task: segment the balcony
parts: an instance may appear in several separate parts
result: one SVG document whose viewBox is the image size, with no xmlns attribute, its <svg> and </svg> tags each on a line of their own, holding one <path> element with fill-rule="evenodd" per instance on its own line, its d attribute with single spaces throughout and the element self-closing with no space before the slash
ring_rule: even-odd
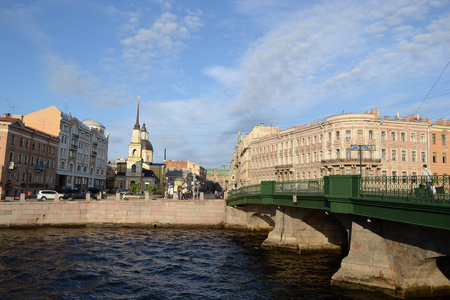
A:
<svg viewBox="0 0 450 300">
<path fill-rule="evenodd" d="M 70 149 L 78 149 L 78 145 L 72 144 L 70 145 Z"/>
<path fill-rule="evenodd" d="M 347 159 L 349 158 L 341 159 L 335 158 L 337 159 L 325 159 L 321 160 L 321 163 L 324 164 L 359 164 L 360 162 L 365 163 L 377 163 L 375 164 L 381 163 L 381 159 L 366 158 L 362 158 L 362 160 L 358 159 L 360 158 L 355 158 Z"/>
<path fill-rule="evenodd" d="M 72 137 L 78 139 L 79 137 L 79 135 L 74 133 L 72 133 Z"/>
</svg>

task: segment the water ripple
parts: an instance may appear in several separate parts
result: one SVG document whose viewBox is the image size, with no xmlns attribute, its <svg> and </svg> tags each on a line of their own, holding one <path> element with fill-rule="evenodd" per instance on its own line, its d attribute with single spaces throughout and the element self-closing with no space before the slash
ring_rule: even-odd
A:
<svg viewBox="0 0 450 300">
<path fill-rule="evenodd" d="M 0 293 L 3 299 L 208 299 L 316 299 L 327 297 L 343 297 L 331 289 L 329 284 L 332 274 L 338 269 L 341 258 L 335 255 L 313 255 L 303 256 L 293 253 L 260 249 L 265 234 L 213 229 L 123 228 L 39 228 L 35 229 L 0 229 Z"/>
</svg>

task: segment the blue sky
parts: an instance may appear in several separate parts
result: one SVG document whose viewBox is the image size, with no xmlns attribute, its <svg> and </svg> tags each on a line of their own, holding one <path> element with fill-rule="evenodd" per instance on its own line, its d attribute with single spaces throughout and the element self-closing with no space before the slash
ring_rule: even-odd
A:
<svg viewBox="0 0 450 300">
<path fill-rule="evenodd" d="M 450 119 L 450 36 L 450 2 L 437 0 L 423 1 L 337 1 L 255 0 L 218 1 L 208 0 L 175 1 L 153 0 L 104 1 L 80 0 L 1 0 L 0 5 L 0 92 L 3 111 L 22 115 L 54 105 L 64 112 L 70 112 L 81 121 L 92 118 L 102 123 L 110 135 L 109 160 L 126 157 L 136 117 L 137 97 L 141 96 L 140 121 L 145 124 L 155 150 L 154 162 L 162 162 L 165 148 L 169 159 L 190 160 L 207 168 L 228 166 L 237 141 L 238 129 L 247 134 L 255 125 L 277 126 L 283 129 L 319 120 L 341 113 L 364 112 L 378 107 L 382 116 L 419 114 L 434 121 L 441 118 Z"/>
</svg>

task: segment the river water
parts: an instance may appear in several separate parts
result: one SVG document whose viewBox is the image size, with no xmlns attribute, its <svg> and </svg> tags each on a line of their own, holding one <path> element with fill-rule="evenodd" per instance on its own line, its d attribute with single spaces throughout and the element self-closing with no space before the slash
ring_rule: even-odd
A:
<svg viewBox="0 0 450 300">
<path fill-rule="evenodd" d="M 322 254 L 300 255 L 292 252 L 263 249 L 259 247 L 268 234 L 219 229 L 141 228 L 38 228 L 34 229 L 0 229 L 0 299 L 279 299 L 386 299 L 386 297 L 375 294 L 337 290 L 330 287 L 331 276 L 339 269 L 341 256 L 336 254 Z"/>
</svg>

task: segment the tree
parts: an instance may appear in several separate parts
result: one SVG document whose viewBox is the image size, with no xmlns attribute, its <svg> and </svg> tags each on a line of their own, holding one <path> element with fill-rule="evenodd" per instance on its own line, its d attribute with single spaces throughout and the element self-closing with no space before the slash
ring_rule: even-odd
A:
<svg viewBox="0 0 450 300">
<path fill-rule="evenodd" d="M 150 183 L 146 185 L 146 188 L 150 196 L 151 195 L 156 191 L 156 186 L 154 184 Z"/>
<path fill-rule="evenodd" d="M 136 193 L 140 192 L 140 183 L 134 183 L 136 184 L 131 184 L 129 190 L 131 191 L 129 192 Z"/>
</svg>

